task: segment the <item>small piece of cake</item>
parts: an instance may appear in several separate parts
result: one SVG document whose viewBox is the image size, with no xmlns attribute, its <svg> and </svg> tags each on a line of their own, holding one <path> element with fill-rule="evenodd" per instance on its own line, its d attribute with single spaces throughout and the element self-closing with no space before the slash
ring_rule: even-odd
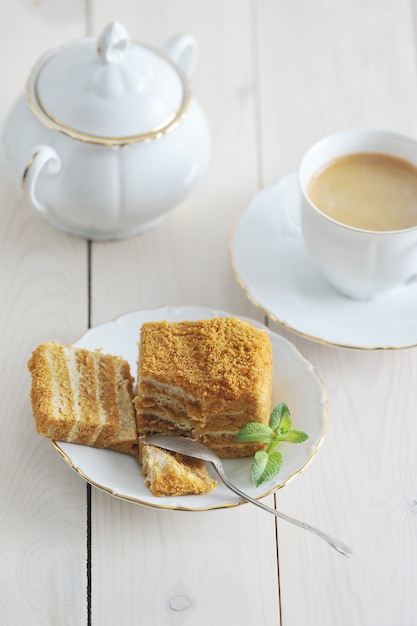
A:
<svg viewBox="0 0 417 626">
<path fill-rule="evenodd" d="M 120 357 L 101 353 L 54 342 L 40 344 L 34 351 L 28 363 L 28 367 L 32 377 L 31 396 L 33 415 L 38 433 L 53 440 L 82 444 L 102 448 L 108 448 L 133 455 L 137 453 L 138 440 L 132 394 L 133 381 L 128 363 Z"/>
<path fill-rule="evenodd" d="M 273 361 L 271 341 L 267 332 L 237 318 L 224 317 L 205 320 L 177 322 L 149 322 L 142 325 L 139 345 L 137 394 L 134 400 L 136 411 L 138 433 L 144 435 L 156 433 L 187 436 L 206 444 L 222 458 L 233 458 L 251 456 L 258 450 L 264 448 L 262 444 L 237 442 L 236 437 L 241 427 L 251 420 L 268 424 L 271 404 Z"/>
<path fill-rule="evenodd" d="M 150 490 L 154 496 L 174 496 L 195 494 L 199 495 L 204 494 L 214 489 L 217 485 L 217 481 L 212 478 L 207 471 L 203 462 L 193 458 L 159 448 L 150 444 L 144 444 L 141 451 L 142 465 L 142 473 L 145 477 L 145 484 Z"/>
</svg>

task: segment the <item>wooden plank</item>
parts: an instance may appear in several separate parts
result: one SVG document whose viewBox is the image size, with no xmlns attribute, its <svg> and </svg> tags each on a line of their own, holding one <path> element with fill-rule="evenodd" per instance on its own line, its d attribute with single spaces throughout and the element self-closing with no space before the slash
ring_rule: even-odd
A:
<svg viewBox="0 0 417 626">
<path fill-rule="evenodd" d="M 93 4 L 94 32 L 114 18 L 127 24 L 134 39 L 157 45 L 178 32 L 192 32 L 200 43 L 200 58 L 194 81 L 194 90 L 208 117 L 213 139 L 213 157 L 207 177 L 194 195 L 179 207 L 155 230 L 125 242 L 95 243 L 93 247 L 92 311 L 94 324 L 128 310 L 167 305 L 201 305 L 263 318 L 247 300 L 235 281 L 230 268 L 227 248 L 230 229 L 239 210 L 247 203 L 257 187 L 256 132 L 254 107 L 251 2 L 194 2 L 182 0 L 173 4 L 161 2 L 97 2 Z M 138 622 L 151 625 L 190 623 L 211 626 L 220 616 L 223 623 L 260 623 L 276 626 L 280 623 L 274 518 L 245 506 L 235 510 L 189 513 L 149 510 L 112 499 L 94 490 L 93 495 L 92 619 L 94 625 L 126 622 L 135 615 Z"/>
<path fill-rule="evenodd" d="M 311 342 L 278 329 L 290 338 L 316 367 L 326 383 L 329 401 L 329 427 L 327 436 L 315 460 L 307 470 L 277 496 L 278 507 L 345 540 L 355 550 L 351 562 L 338 555 L 320 541 L 284 523 L 279 524 L 279 554 L 283 624 L 290 626 L 319 624 L 324 626 L 413 624 L 415 620 L 417 601 L 413 590 L 417 582 L 414 564 L 417 554 L 415 515 L 408 504 L 416 495 L 413 479 L 416 469 L 413 432 L 415 419 L 413 381 L 416 375 L 417 357 L 415 350 L 372 352 L 340 349 Z M 412 27 L 413 17 L 408 3 L 340 2 L 335 7 L 323 2 L 284 3 L 265 0 L 258 3 L 262 163 L 263 180 L 266 185 L 295 168 L 305 149 L 322 135 L 345 127 L 364 126 L 384 127 L 416 136 L 417 128 L 416 108 L 417 98 L 415 55 Z"/>
<path fill-rule="evenodd" d="M 235 618 L 241 624 L 262 623 L 273 625 L 279 625 L 278 590 L 274 537 L 274 518 L 248 505 L 235 509 L 196 513 L 173 511 L 157 511 L 110 499 L 94 491 L 93 525 L 92 624 L 112 624 L 116 618 L 126 623 L 133 619 L 151 626 L 170 624 L 196 623 L 208 626 L 219 616 L 228 622 Z"/>
<path fill-rule="evenodd" d="M 23 205 L 19 193 L 10 177 L 2 150 L 0 161 L 0 311 L 2 370 L 0 381 L 1 412 L 0 475 L 0 621 L 4 624 L 30 624 L 42 626 L 49 624 L 85 624 L 87 617 L 86 586 L 86 488 L 84 482 L 74 475 L 48 442 L 36 435 L 28 396 L 30 384 L 26 363 L 34 347 L 42 341 L 53 339 L 66 342 L 72 341 L 85 330 L 87 323 L 87 260 L 86 243 L 56 232 Z M 3 0 L 0 33 L 3 53 L 0 57 L 0 69 L 3 85 L 0 106 L 0 120 L 3 127 L 6 115 L 14 100 L 23 89 L 26 78 L 35 60 L 45 49 L 83 34 L 85 26 L 79 4 L 67 14 L 68 22 L 50 19 L 40 6 Z"/>
</svg>

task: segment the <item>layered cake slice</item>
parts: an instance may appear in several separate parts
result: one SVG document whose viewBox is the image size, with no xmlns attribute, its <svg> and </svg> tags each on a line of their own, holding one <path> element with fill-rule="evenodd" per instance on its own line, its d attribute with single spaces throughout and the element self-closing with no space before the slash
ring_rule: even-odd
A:
<svg viewBox="0 0 417 626">
<path fill-rule="evenodd" d="M 98 350 L 93 352 L 88 350 L 54 342 L 40 344 L 33 352 L 27 366 L 32 375 L 31 397 L 33 415 L 38 433 L 53 440 L 75 443 L 103 448 L 108 448 L 135 455 L 137 450 L 137 436 L 134 407 L 132 401 L 132 388 L 133 380 L 128 363 L 120 357 L 104 354 Z"/>
<path fill-rule="evenodd" d="M 208 473 L 202 461 L 176 453 L 170 452 L 149 444 L 144 444 L 141 451 L 142 465 L 142 473 L 145 477 L 145 483 L 154 496 L 174 496 L 195 494 L 202 495 L 212 490 L 217 486 L 217 482 Z"/>
<path fill-rule="evenodd" d="M 271 343 L 267 332 L 239 319 L 226 317 L 206 320 L 177 322 L 145 322 L 141 329 L 139 348 L 137 394 L 134 400 L 139 434 L 161 433 L 188 436 L 206 444 L 222 458 L 249 457 L 264 446 L 256 443 L 239 443 L 236 439 L 237 432 L 249 421 L 268 423 L 271 403 L 273 360 Z"/>
</svg>

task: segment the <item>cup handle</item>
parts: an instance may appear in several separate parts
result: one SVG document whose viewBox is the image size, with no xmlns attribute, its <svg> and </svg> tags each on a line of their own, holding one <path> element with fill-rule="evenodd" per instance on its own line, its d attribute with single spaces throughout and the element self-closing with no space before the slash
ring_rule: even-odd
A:
<svg viewBox="0 0 417 626">
<path fill-rule="evenodd" d="M 28 204 L 33 206 L 37 211 L 44 215 L 48 214 L 48 209 L 39 201 L 35 192 L 38 178 L 43 169 L 49 174 L 57 174 L 60 170 L 62 165 L 61 160 L 55 150 L 49 146 L 45 145 L 41 145 L 36 147 L 28 160 L 23 173 L 21 181 L 21 187 L 24 199 Z"/>
<path fill-rule="evenodd" d="M 175 62 L 179 64 L 189 78 L 193 76 L 197 64 L 198 56 L 198 45 L 196 40 L 191 34 L 180 34 L 169 39 L 164 45 L 164 50 Z"/>
</svg>

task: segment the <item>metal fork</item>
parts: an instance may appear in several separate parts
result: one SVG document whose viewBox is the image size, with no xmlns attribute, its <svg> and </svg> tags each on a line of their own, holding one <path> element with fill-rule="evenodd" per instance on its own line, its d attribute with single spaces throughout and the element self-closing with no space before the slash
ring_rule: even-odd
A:
<svg viewBox="0 0 417 626">
<path fill-rule="evenodd" d="M 179 453 L 211 463 L 223 483 L 232 491 L 245 500 L 286 521 L 300 527 L 313 533 L 324 540 L 337 551 L 347 557 L 352 556 L 352 550 L 340 541 L 306 523 L 293 518 L 272 508 L 253 498 L 242 491 L 227 478 L 222 462 L 218 456 L 205 445 L 185 437 L 180 437 L 160 435 L 150 435 L 145 438 L 145 442 L 161 448 Z"/>
</svg>

